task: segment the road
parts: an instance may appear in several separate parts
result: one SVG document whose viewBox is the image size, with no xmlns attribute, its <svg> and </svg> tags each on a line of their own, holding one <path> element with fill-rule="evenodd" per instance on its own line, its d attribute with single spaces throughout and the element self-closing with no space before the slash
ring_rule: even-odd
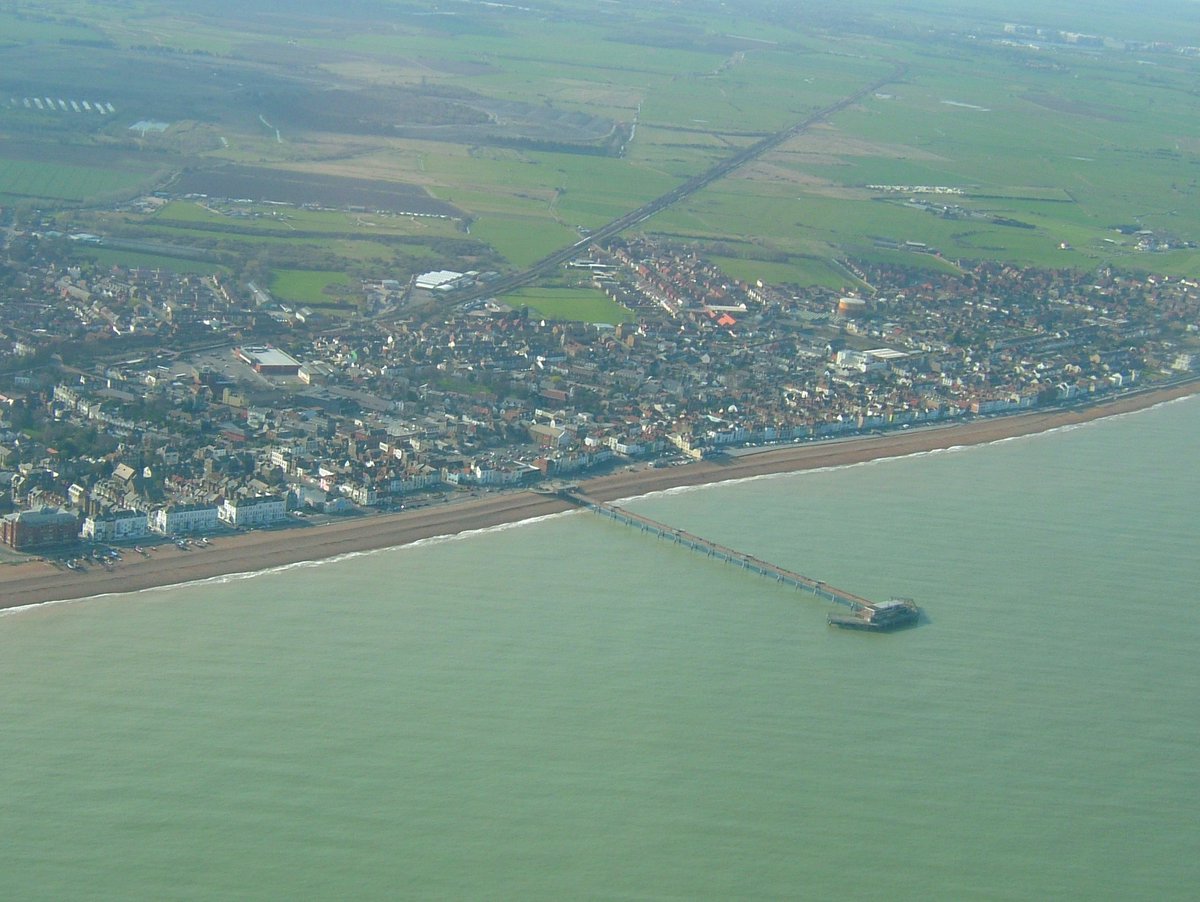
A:
<svg viewBox="0 0 1200 902">
<path fill-rule="evenodd" d="M 577 255 L 581 249 L 595 242 L 603 241 L 643 222 L 665 209 L 687 198 L 742 166 L 761 157 L 775 148 L 901 77 L 907 68 L 903 63 L 896 63 L 893 71 L 850 95 L 812 114 L 800 122 L 771 135 L 719 162 L 707 170 L 638 208 L 593 231 L 588 237 L 548 255 L 525 269 L 469 290 L 452 295 L 448 300 L 459 303 L 497 295 L 529 284 L 548 271 L 554 270 Z"/>
</svg>

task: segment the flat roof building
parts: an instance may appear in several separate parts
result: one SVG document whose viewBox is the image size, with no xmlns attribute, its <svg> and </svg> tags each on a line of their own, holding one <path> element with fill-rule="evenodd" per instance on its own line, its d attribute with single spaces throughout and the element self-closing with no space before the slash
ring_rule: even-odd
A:
<svg viewBox="0 0 1200 902">
<path fill-rule="evenodd" d="M 257 372 L 263 375 L 296 376 L 301 366 L 300 362 L 281 350 L 271 347 L 250 347 L 236 349 L 236 356 L 249 365 Z"/>
<path fill-rule="evenodd" d="M 448 291 L 461 286 L 471 280 L 472 274 L 441 270 L 425 273 L 415 277 L 414 286 L 418 289 L 437 291 Z"/>
</svg>

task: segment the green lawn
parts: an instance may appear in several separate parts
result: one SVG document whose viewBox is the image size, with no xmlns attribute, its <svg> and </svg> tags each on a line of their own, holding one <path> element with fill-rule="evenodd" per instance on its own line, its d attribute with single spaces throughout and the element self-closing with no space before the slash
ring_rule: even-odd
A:
<svg viewBox="0 0 1200 902">
<path fill-rule="evenodd" d="M 336 295 L 343 294 L 352 287 L 351 279 L 344 273 L 332 271 L 281 269 L 273 271 L 270 290 L 278 299 L 300 303 L 328 304 L 334 300 Z"/>
<path fill-rule="evenodd" d="M 526 288 L 503 297 L 504 302 L 516 307 L 527 306 L 545 319 L 603 324 L 612 324 L 635 321 L 633 312 L 613 301 L 598 291 L 590 289 L 556 289 Z"/>
</svg>

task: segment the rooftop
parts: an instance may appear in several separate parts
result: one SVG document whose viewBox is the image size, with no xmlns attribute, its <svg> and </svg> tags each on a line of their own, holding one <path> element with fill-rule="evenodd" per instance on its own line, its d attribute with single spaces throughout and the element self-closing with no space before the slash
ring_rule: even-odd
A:
<svg viewBox="0 0 1200 902">
<path fill-rule="evenodd" d="M 276 348 L 264 347 L 248 347 L 240 349 L 241 354 L 251 365 L 272 367 L 279 367 L 300 366 L 299 362 L 285 352 Z"/>
<path fill-rule="evenodd" d="M 416 277 L 415 283 L 418 288 L 436 288 L 443 285 L 449 284 L 463 278 L 464 274 L 459 272 L 442 270 L 422 274 Z"/>
</svg>

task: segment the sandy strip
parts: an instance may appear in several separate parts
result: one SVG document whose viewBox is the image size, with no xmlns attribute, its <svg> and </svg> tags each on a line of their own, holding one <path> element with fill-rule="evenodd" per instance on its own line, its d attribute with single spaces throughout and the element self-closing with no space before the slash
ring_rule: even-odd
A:
<svg viewBox="0 0 1200 902">
<path fill-rule="evenodd" d="M 130 549 L 111 571 L 92 564 L 86 572 L 76 572 L 37 562 L 0 567 L 0 608 L 134 591 L 231 574 L 252 572 L 359 551 L 400 546 L 422 539 L 507 524 L 568 510 L 566 502 L 525 491 L 493 495 L 396 514 L 370 515 L 327 524 L 217 536 L 209 547 L 181 550 L 170 544 L 160 545 L 143 557 Z M 682 486 L 707 484 L 733 479 L 843 465 L 958 446 L 981 444 L 1124 413 L 1200 392 L 1200 381 L 1126 396 L 1080 410 L 1040 412 L 981 420 L 946 427 L 908 430 L 875 437 L 788 446 L 733 458 L 660 469 L 642 467 L 580 482 L 583 491 L 602 501 Z"/>
</svg>

